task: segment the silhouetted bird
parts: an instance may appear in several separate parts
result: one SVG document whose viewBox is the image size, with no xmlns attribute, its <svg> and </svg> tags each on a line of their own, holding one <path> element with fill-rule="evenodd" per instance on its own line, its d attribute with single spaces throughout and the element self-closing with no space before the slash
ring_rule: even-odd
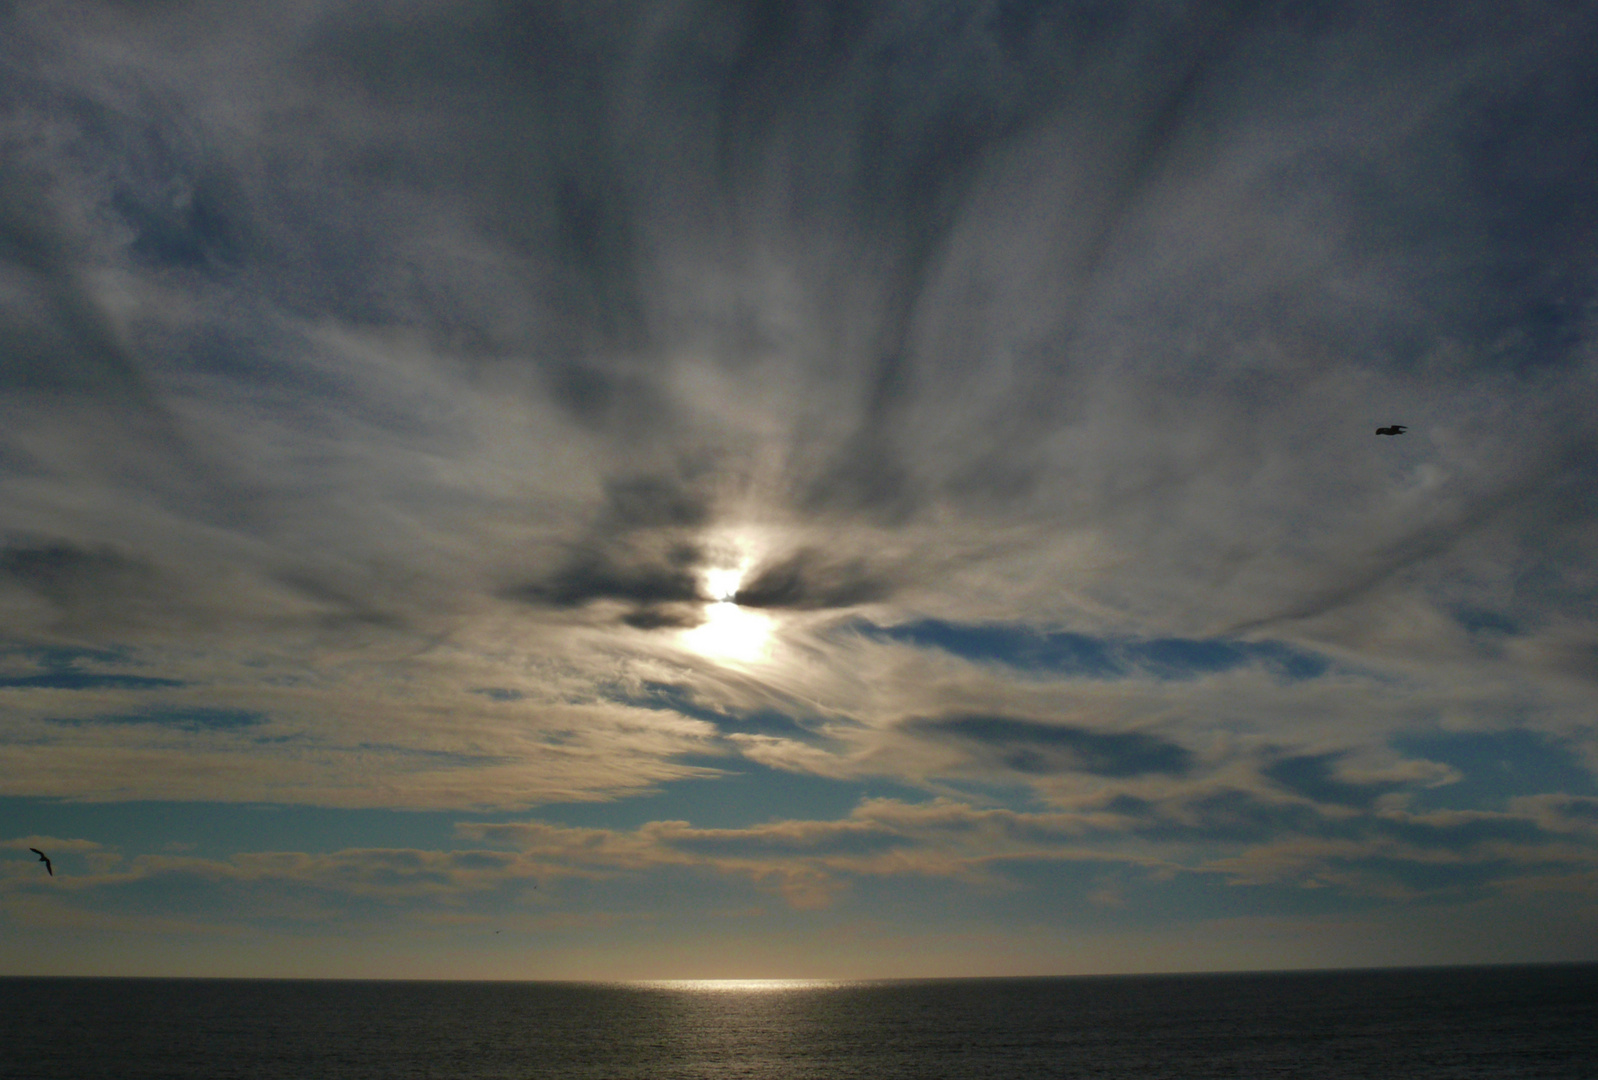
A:
<svg viewBox="0 0 1598 1080">
<path fill-rule="evenodd" d="M 50 859 L 42 852 L 35 848 L 28 849 L 39 856 L 39 860 L 45 864 L 49 875 L 53 877 L 53 867 Z"/>
<path fill-rule="evenodd" d="M 1406 430 L 1406 425 L 1393 425 L 1376 429 L 1375 434 L 1381 436 L 1395 436 L 1402 435 Z"/>
</svg>

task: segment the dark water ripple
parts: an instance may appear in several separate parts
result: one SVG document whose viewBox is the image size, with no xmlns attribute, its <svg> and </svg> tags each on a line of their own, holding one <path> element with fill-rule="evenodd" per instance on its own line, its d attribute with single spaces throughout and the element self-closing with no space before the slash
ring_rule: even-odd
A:
<svg viewBox="0 0 1598 1080">
<path fill-rule="evenodd" d="M 46 1080 L 377 1080 L 438 1080 L 828 1078 L 1181 1078 L 1372 1078 L 1590 1080 L 1598 1076 L 1598 965 L 1413 971 L 749 985 L 253 981 L 0 978 L 0 1076 Z"/>
</svg>

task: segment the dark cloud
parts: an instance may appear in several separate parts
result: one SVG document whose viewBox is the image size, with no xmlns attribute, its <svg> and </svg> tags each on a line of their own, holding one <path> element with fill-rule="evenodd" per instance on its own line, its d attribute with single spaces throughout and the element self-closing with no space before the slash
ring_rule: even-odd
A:
<svg viewBox="0 0 1598 1080">
<path fill-rule="evenodd" d="M 646 374 L 610 371 L 592 362 L 573 361 L 551 366 L 546 378 L 552 399 L 587 428 L 614 431 L 625 438 L 666 427 L 672 415 L 672 402 Z"/>
<path fill-rule="evenodd" d="M 162 204 L 140 201 L 138 196 L 124 190 L 112 196 L 112 203 L 130 225 L 135 236 L 130 248 L 136 258 L 161 266 L 219 271 L 234 268 L 247 259 L 250 240 L 248 224 L 238 219 L 234 208 L 239 194 L 226 175 L 199 176 L 194 183 Z"/>
<path fill-rule="evenodd" d="M 707 599 L 702 583 L 702 567 L 706 558 L 697 534 L 710 518 L 710 503 L 685 483 L 663 476 L 634 476 L 607 481 L 603 506 L 585 537 L 574 543 L 566 560 L 541 580 L 506 590 L 511 598 L 561 609 L 577 608 L 595 600 L 615 600 L 636 606 L 624 621 L 642 629 L 696 625 L 700 618 L 682 605 Z"/>
<path fill-rule="evenodd" d="M 684 528 L 702 525 L 710 519 L 711 506 L 704 497 L 681 482 L 663 476 L 640 476 L 608 480 L 605 486 L 606 505 L 599 525 L 603 530 L 624 533 L 639 530 L 675 527 Z"/>
<path fill-rule="evenodd" d="M 796 489 L 803 512 L 903 525 L 927 505 L 930 490 L 902 433 L 919 390 L 916 325 L 948 257 L 962 213 L 982 172 L 1037 118 L 1050 114 L 1077 90 L 1072 62 L 1089 43 L 1115 36 L 1123 17 L 1108 4 L 1087 4 L 1069 11 L 1039 5 L 987 4 L 961 9 L 897 9 L 843 3 L 800 12 L 773 3 L 751 7 L 721 95 L 734 106 L 719 117 L 723 159 L 742 165 L 741 175 L 756 175 L 753 164 L 780 153 L 790 167 L 783 190 L 799 219 L 870 237 L 872 273 L 849 282 L 859 295 L 847 301 L 867 312 L 858 336 L 852 430 Z"/>
<path fill-rule="evenodd" d="M 1156 774 L 1179 776 L 1192 769 L 1193 754 L 1180 744 L 1143 732 L 1104 732 L 1085 728 L 1003 716 L 963 716 L 910 721 L 905 727 L 919 735 L 961 744 L 1007 768 L 1024 774 L 1047 775 L 1080 772 L 1107 777 L 1122 778 Z"/>
<path fill-rule="evenodd" d="M 145 397 L 144 381 L 132 357 L 83 289 L 73 256 L 80 245 L 56 226 L 55 179 L 20 162 L 0 179 L 0 258 L 13 284 L 13 295 L 0 304 L 0 327 L 9 343 L 7 362 L 0 371 L 0 391 L 50 394 Z"/>
<path fill-rule="evenodd" d="M 684 604 L 674 605 L 657 604 L 638 608 L 623 616 L 622 621 L 625 625 L 644 630 L 669 629 L 684 629 L 700 625 L 704 620 L 701 608 Z"/>
<path fill-rule="evenodd" d="M 383 600 L 380 588 L 367 576 L 365 582 L 346 573 L 337 574 L 322 570 L 308 569 L 279 572 L 273 575 L 275 581 L 314 603 L 322 612 L 316 619 L 321 626 L 332 628 L 399 628 L 406 625 L 406 618 Z"/>
<path fill-rule="evenodd" d="M 799 508 L 808 514 L 855 518 L 888 525 L 905 525 L 925 503 L 925 494 L 920 484 L 881 430 L 875 428 L 863 432 L 845 445 L 837 457 L 800 495 Z"/>
<path fill-rule="evenodd" d="M 58 541 L 32 544 L 16 542 L 0 547 L 0 580 L 26 589 L 63 608 L 107 605 L 131 592 L 143 591 L 153 586 L 155 574 L 148 564 L 105 545 L 88 547 Z"/>
<path fill-rule="evenodd" d="M 541 582 L 510 590 L 510 597 L 560 608 L 574 608 L 595 600 L 607 599 L 623 601 L 647 607 L 675 602 L 688 602 L 705 599 L 698 574 L 691 567 L 672 562 L 655 561 L 648 558 L 628 559 L 626 553 L 577 553 L 573 559 Z"/>
<path fill-rule="evenodd" d="M 650 390 L 648 379 L 623 379 L 577 358 L 645 346 L 648 310 L 641 292 L 649 262 L 641 248 L 642 187 L 652 178 L 637 141 L 617 129 L 617 107 L 640 28 L 622 10 L 587 15 L 537 6 L 491 3 L 482 5 L 439 4 L 397 15 L 352 5 L 331 5 L 317 23 L 296 72 L 323 93 L 368 101 L 374 113 L 445 137 L 451 146 L 420 152 L 413 141 L 390 131 L 351 147 L 362 185 L 400 202 L 413 197 L 433 199 L 445 188 L 478 226 L 497 236 L 519 265 L 513 279 L 540 317 L 537 365 L 551 367 L 559 400 L 586 423 L 611 422 L 611 431 L 659 417 L 624 400 L 629 389 Z M 319 210 L 322 255 L 343 280 L 370 266 L 379 285 L 356 299 L 369 309 L 407 307 L 419 292 L 394 271 L 417 272 L 410 260 L 394 268 L 370 259 L 386 245 L 363 214 L 345 224 L 332 216 L 340 200 L 327 200 Z M 472 319 L 470 297 L 436 294 L 448 315 Z"/>
<path fill-rule="evenodd" d="M 735 603 L 748 607 L 809 610 L 847 607 L 885 599 L 894 591 L 894 586 L 885 576 L 871 571 L 862 560 L 840 562 L 831 560 L 820 550 L 806 548 L 756 569 L 748 582 L 740 587 L 733 599 Z"/>
</svg>

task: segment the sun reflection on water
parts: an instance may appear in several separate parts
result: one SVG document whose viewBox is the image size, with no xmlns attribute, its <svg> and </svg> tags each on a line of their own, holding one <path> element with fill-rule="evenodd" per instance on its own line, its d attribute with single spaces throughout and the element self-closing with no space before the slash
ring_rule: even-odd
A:
<svg viewBox="0 0 1598 1080">
<path fill-rule="evenodd" d="M 846 985 L 846 981 L 826 979 L 660 979 L 660 980 L 632 980 L 628 985 L 644 988 L 704 993 L 793 991 L 798 990 L 833 989 Z"/>
</svg>

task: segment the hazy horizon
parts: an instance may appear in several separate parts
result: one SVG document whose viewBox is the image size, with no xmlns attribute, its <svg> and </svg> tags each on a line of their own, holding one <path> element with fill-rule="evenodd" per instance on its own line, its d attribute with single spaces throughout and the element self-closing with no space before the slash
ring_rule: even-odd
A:
<svg viewBox="0 0 1598 1080">
<path fill-rule="evenodd" d="M 1598 960 L 1598 7 L 1549 1 L 1389 3 L 663 0 L 659 2 L 24 0 L 0 8 L 0 941 L 0 973 L 503 979 L 956 977 L 1284 970 Z"/>
<path fill-rule="evenodd" d="M 1072 980 L 1225 978 L 1231 976 L 1269 976 L 1406 973 L 1458 971 L 1488 972 L 1500 970 L 1590 968 L 1598 961 L 1519 961 L 1515 962 L 1396 966 L 1306 967 L 1270 969 L 1242 968 L 1218 968 L 1061 974 L 1007 975 L 807 977 L 723 977 L 689 978 L 672 977 L 562 978 L 397 977 L 258 975 L 185 975 L 0 974 L 0 980 L 26 981 L 40 979 L 116 979 L 162 981 L 187 980 L 199 981 L 366 982 L 426 982 L 543 983 L 562 985 L 630 986 L 682 990 L 774 991 L 881 984 L 990 981 L 1018 982 Z"/>
</svg>

